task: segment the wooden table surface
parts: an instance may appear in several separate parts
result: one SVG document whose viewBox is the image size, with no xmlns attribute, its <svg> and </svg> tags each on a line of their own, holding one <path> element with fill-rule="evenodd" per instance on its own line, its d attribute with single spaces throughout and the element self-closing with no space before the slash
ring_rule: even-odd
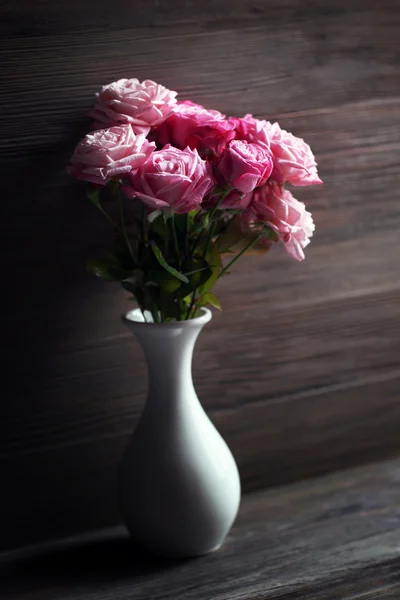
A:
<svg viewBox="0 0 400 600">
<path fill-rule="evenodd" d="M 268 491 L 245 495 L 239 517 L 224 547 L 214 554 L 189 561 L 157 561 L 136 551 L 121 528 L 107 530 L 61 542 L 1 554 L 0 598 L 8 600 L 129 600 L 206 600 L 293 599 L 322 600 L 400 600 L 400 460 L 376 464 Z"/>
</svg>

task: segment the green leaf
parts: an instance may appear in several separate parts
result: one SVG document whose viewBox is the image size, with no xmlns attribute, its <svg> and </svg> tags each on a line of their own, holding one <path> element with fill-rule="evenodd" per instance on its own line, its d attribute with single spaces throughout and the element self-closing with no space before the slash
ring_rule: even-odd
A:
<svg viewBox="0 0 400 600">
<path fill-rule="evenodd" d="M 210 221 L 209 212 L 200 212 L 200 210 L 196 209 L 196 213 L 193 217 L 191 223 L 191 232 L 196 233 L 205 232 L 204 230 L 210 225 Z"/>
<path fill-rule="evenodd" d="M 189 283 L 189 279 L 167 263 L 160 249 L 154 240 L 152 240 L 151 245 L 153 252 L 160 265 L 167 271 L 172 275 L 184 283 Z"/>
<path fill-rule="evenodd" d="M 210 292 L 207 292 L 200 297 L 196 304 L 197 308 L 200 308 L 207 305 L 210 305 L 217 309 L 221 311 L 222 309 L 219 301 L 217 297 L 214 293 Z"/>
<path fill-rule="evenodd" d="M 182 282 L 165 270 L 149 270 L 146 275 L 146 286 L 152 283 L 159 286 L 164 292 L 173 293 L 182 286 Z"/>
<path fill-rule="evenodd" d="M 122 268 L 117 264 L 110 261 L 106 259 L 98 259 L 96 260 L 91 260 L 87 261 L 87 269 L 101 279 L 108 281 L 121 282 L 130 279 L 133 275 L 132 271 L 129 271 Z"/>
<path fill-rule="evenodd" d="M 199 289 L 199 293 L 203 294 L 207 292 L 212 289 L 216 282 L 220 273 L 221 269 L 221 258 L 218 247 L 217 245 L 212 243 L 209 248 L 206 257 L 209 266 L 211 270 L 211 275 L 206 281 Z"/>
<path fill-rule="evenodd" d="M 208 269 L 209 269 L 208 263 L 207 265 L 200 268 L 195 269 L 189 272 L 187 272 L 184 274 L 188 277 L 200 272 L 204 271 Z"/>
<path fill-rule="evenodd" d="M 210 277 L 212 273 L 207 261 L 202 257 L 192 257 L 184 262 L 183 269 L 185 273 L 189 273 L 188 278 L 188 283 L 180 288 L 179 294 L 182 298 L 190 294 L 205 283 Z"/>
<path fill-rule="evenodd" d="M 193 223 L 197 214 L 200 212 L 201 208 L 199 205 L 198 207 L 193 209 L 188 213 L 190 218 L 190 222 Z"/>
<path fill-rule="evenodd" d="M 203 215 L 202 220 L 202 227 L 205 228 L 209 227 L 210 223 L 210 218 L 209 213 L 207 213 Z"/>
</svg>

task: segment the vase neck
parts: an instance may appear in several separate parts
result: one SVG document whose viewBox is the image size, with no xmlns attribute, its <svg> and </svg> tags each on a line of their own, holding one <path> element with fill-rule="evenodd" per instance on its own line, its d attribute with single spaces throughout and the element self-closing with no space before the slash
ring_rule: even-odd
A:
<svg viewBox="0 0 400 600">
<path fill-rule="evenodd" d="M 189 397 L 197 398 L 193 389 L 192 374 L 192 360 L 194 347 L 198 336 L 206 322 L 211 318 L 211 314 L 208 310 L 205 316 L 194 320 L 162 324 L 126 323 L 137 338 L 141 345 L 147 362 L 149 382 L 149 391 L 148 402 L 165 405 L 173 403 L 186 402 Z"/>
<path fill-rule="evenodd" d="M 176 328 L 160 329 L 152 327 L 150 331 L 143 328 L 140 332 L 134 332 L 141 345 L 146 359 L 148 369 L 150 392 L 153 384 L 170 386 L 179 376 L 191 377 L 192 358 L 195 343 L 200 331 L 188 330 Z"/>
</svg>

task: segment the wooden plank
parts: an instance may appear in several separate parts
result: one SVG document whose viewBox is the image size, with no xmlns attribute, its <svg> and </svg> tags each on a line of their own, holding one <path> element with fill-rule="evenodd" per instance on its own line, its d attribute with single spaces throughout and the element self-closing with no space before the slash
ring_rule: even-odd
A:
<svg viewBox="0 0 400 600">
<path fill-rule="evenodd" d="M 155 561 L 131 545 L 120 528 L 57 543 L 4 554 L 1 559 L 2 573 L 0 588 L 9 600 L 51 599 L 88 600 L 124 599 L 193 600 L 247 600 L 254 599 L 320 600 L 347 600 L 398 599 L 400 591 L 400 553 L 398 541 L 400 533 L 400 465 L 398 461 L 383 463 L 246 497 L 237 522 L 222 549 L 216 553 L 193 561 Z"/>
<path fill-rule="evenodd" d="M 52 33 L 51 29 L 44 35 L 31 37 L 13 34 L 4 45 L 2 63 L 2 84 L 0 88 L 0 101 L 4 108 L 0 118 L 3 131 L 0 148 L 10 155 L 29 155 L 34 150 L 53 152 L 56 142 L 58 155 L 64 146 L 71 148 L 90 124 L 83 119 L 101 85 L 121 77 L 152 78 L 178 90 L 183 98 L 188 97 L 231 114 L 253 113 L 265 117 L 325 107 L 335 107 L 361 100 L 399 98 L 400 72 L 397 55 L 392 51 L 396 44 L 400 21 L 399 10 L 385 11 L 381 6 L 348 13 L 345 9 L 330 17 L 311 12 L 307 19 L 288 20 L 283 17 L 278 28 L 275 20 L 266 19 L 261 23 L 237 23 L 210 28 L 192 25 L 155 28 L 109 28 L 105 31 L 86 29 L 84 36 L 79 28 L 64 29 L 62 33 Z M 215 68 L 209 69 L 216 57 L 220 57 Z M 338 131 L 337 125 L 328 130 Z M 86 27 L 83 20 L 78 27 Z"/>
<path fill-rule="evenodd" d="M 182 0 L 178 3 L 165 0 L 137 0 L 133 3 L 128 0 L 116 0 L 112 7 L 104 1 L 89 1 L 82 3 L 76 0 L 66 3 L 61 0 L 42 0 L 33 7 L 29 0 L 19 0 L 17 4 L 11 0 L 4 0 L 0 7 L 3 28 L 8 35 L 39 38 L 48 33 L 58 34 L 70 30 L 77 30 L 84 35 L 92 29 L 98 29 L 105 33 L 112 28 L 121 30 L 148 27 L 153 29 L 155 37 L 160 27 L 177 25 L 181 26 L 200 25 L 205 29 L 236 25 L 242 26 L 256 22 L 281 26 L 286 23 L 307 23 L 328 19 L 341 21 L 347 19 L 349 26 L 359 25 L 362 13 L 371 15 L 370 25 L 378 24 L 394 13 L 398 7 L 396 0 L 381 0 L 378 8 L 374 3 L 361 0 L 354 0 L 350 3 L 345 0 L 326 0 L 323 5 L 317 0 L 300 3 L 296 0 L 282 0 L 278 2 L 271 0 L 207 0 L 198 3 L 191 0 Z M 316 35 L 323 36 L 320 30 Z"/>
</svg>

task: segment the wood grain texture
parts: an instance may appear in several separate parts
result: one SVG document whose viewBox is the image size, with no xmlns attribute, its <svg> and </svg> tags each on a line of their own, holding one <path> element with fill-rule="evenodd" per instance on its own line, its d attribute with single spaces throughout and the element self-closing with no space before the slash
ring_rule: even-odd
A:
<svg viewBox="0 0 400 600">
<path fill-rule="evenodd" d="M 265 492 L 248 495 L 244 500 L 238 520 L 222 549 L 214 554 L 190 561 L 157 561 L 145 555 L 131 544 L 122 529 L 107 530 L 93 535 L 4 554 L 0 559 L 1 576 L 0 590 L 8 600 L 107 600 L 111 599 L 160 600 L 267 600 L 271 599 L 304 600 L 398 600 L 400 593 L 400 460 L 358 469 Z"/>
<path fill-rule="evenodd" d="M 0 473 L 5 491 L 0 498 L 1 548 L 7 548 L 39 539 L 116 523 L 115 467 L 143 406 L 146 387 L 145 365 L 139 348 L 119 322 L 119 315 L 129 306 L 122 290 L 93 280 L 85 273 L 84 261 L 106 247 L 111 233 L 85 199 L 81 187 L 66 177 L 65 166 L 76 142 L 89 126 L 85 116 L 100 85 L 123 76 L 150 77 L 201 103 L 234 115 L 249 112 L 264 118 L 279 119 L 282 126 L 307 139 L 316 153 L 324 186 L 295 192 L 312 210 L 317 228 L 305 262 L 297 265 L 276 249 L 264 259 L 247 259 L 219 285 L 218 291 L 224 310 L 202 334 L 195 353 L 194 374 L 200 399 L 236 454 L 246 492 L 399 453 L 399 378 L 400 334 L 399 236 L 400 130 L 400 6 L 397 0 L 367 1 L 238 0 L 115 2 L 36 1 L 2 2 L 0 16 L 2 38 L 0 112 L 3 194 L 0 246 L 4 287 L 0 317 L 1 338 Z"/>
</svg>

